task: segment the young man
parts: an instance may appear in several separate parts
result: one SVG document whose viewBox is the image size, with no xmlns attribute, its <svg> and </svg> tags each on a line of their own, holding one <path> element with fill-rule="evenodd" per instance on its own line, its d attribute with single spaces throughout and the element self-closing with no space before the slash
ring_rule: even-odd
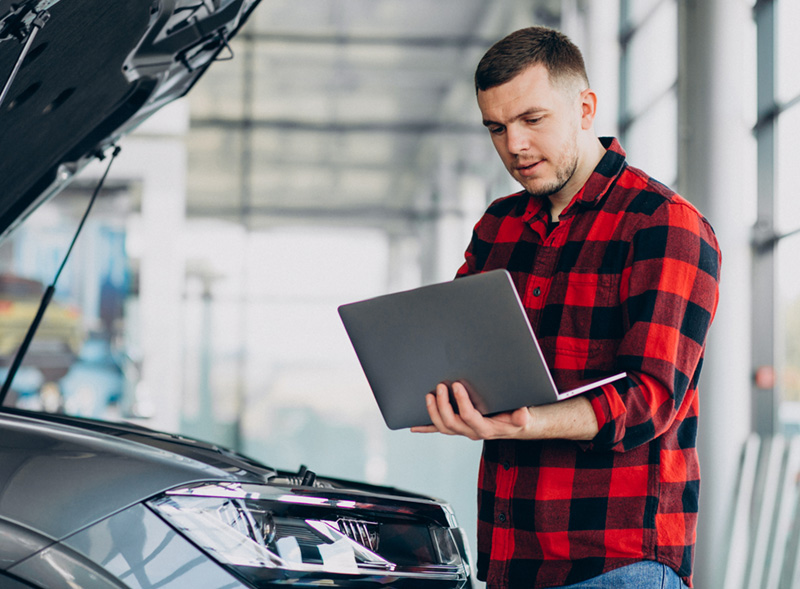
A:
<svg viewBox="0 0 800 589">
<path fill-rule="evenodd" d="M 479 477 L 478 576 L 491 587 L 680 587 L 691 582 L 700 474 L 696 449 L 698 406 L 697 386 L 707 331 L 717 306 L 720 253 L 712 228 L 690 203 L 626 162 L 624 152 L 615 138 L 598 139 L 592 128 L 598 100 L 589 86 L 581 53 L 562 33 L 537 26 L 515 32 L 493 46 L 480 61 L 475 76 L 477 96 L 484 123 L 507 170 L 526 190 L 495 201 L 477 224 L 459 277 L 502 267 L 510 271 L 559 388 L 564 389 L 625 370 L 627 378 L 553 405 L 526 408 L 485 418 L 471 404 L 463 385 L 451 385 L 459 412 L 451 407 L 447 386 L 441 385 L 426 400 L 433 426 L 414 428 L 419 433 L 439 432 L 485 441 Z"/>
</svg>

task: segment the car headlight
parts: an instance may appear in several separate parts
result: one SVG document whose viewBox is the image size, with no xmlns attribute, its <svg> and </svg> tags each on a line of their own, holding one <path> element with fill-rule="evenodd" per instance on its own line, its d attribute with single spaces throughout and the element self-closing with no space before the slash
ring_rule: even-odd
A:
<svg viewBox="0 0 800 589">
<path fill-rule="evenodd" d="M 330 578 L 371 575 L 383 578 L 397 577 L 459 581 L 465 579 L 466 571 L 451 528 L 438 522 L 416 516 L 408 509 L 395 509 L 390 505 L 361 504 L 340 495 L 310 494 L 263 485 L 215 484 L 176 489 L 148 502 L 149 507 L 182 534 L 222 564 L 236 571 L 254 583 L 303 578 Z"/>
</svg>

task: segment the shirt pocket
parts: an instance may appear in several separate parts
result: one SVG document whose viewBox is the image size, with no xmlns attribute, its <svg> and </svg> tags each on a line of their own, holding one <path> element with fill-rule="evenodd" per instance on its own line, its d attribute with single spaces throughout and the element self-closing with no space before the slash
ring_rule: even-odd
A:
<svg viewBox="0 0 800 589">
<path fill-rule="evenodd" d="M 599 273 L 595 270 L 588 272 L 573 271 L 557 274 L 552 281 L 547 303 L 542 314 L 542 332 L 557 356 L 566 356 L 576 359 L 586 358 L 587 362 L 577 362 L 578 366 L 587 367 L 588 360 L 594 358 L 608 347 L 609 340 L 615 340 L 621 337 L 622 326 L 619 305 L 619 275 Z M 574 359 L 570 364 L 575 365 Z"/>
</svg>

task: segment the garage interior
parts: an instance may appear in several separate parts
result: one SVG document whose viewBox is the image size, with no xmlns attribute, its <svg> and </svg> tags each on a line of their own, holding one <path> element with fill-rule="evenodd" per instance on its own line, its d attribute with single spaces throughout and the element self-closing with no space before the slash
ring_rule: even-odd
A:
<svg viewBox="0 0 800 589">
<path fill-rule="evenodd" d="M 497 156 L 479 117 L 472 80 L 475 65 L 491 44 L 515 29 L 536 24 L 560 28 L 583 50 L 591 83 L 600 98 L 597 134 L 618 136 L 631 162 L 678 191 L 701 210 L 715 228 L 724 254 L 721 302 L 708 342 L 701 386 L 700 446 L 703 482 L 695 581 L 697 587 L 779 586 L 777 581 L 800 578 L 800 539 L 797 531 L 800 413 L 800 210 L 795 188 L 800 182 L 800 70 L 793 67 L 800 43 L 791 26 L 800 20 L 800 0 L 262 0 L 249 22 L 187 96 L 163 109 L 120 143 L 122 151 L 61 280 L 56 300 L 82 336 L 69 367 L 39 366 L 20 375 L 13 402 L 24 408 L 68 407 L 73 414 L 126 420 L 227 445 L 279 468 L 296 469 L 301 463 L 326 474 L 407 488 L 449 500 L 472 538 L 475 534 L 475 492 L 480 444 L 386 429 L 335 309 L 343 303 L 450 279 L 460 265 L 473 226 L 490 201 L 518 190 Z M 50 283 L 104 165 L 92 165 L 0 246 L 0 272 Z"/>
</svg>

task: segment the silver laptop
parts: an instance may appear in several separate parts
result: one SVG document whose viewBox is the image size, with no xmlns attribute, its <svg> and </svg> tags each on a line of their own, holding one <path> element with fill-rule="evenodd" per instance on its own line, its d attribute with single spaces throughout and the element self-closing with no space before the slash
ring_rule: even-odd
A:
<svg viewBox="0 0 800 589">
<path fill-rule="evenodd" d="M 627 376 L 620 373 L 569 391 L 558 392 L 537 342 L 509 273 L 505 270 L 494 270 L 489 272 L 340 306 L 339 313 L 387 425 L 391 430 L 431 424 L 426 408 L 425 395 L 433 391 L 438 383 L 459 381 L 465 385 L 475 406 L 485 415 L 559 401 Z"/>
</svg>

